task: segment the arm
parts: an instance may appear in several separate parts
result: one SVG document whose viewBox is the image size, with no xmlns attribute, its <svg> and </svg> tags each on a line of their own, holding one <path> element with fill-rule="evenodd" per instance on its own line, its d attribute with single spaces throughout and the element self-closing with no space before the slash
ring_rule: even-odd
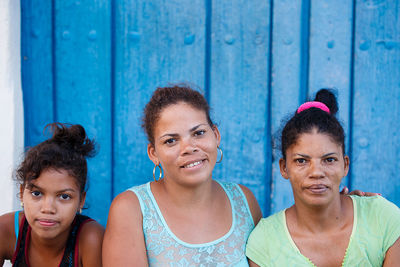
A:
<svg viewBox="0 0 400 267">
<path fill-rule="evenodd" d="M 255 197 L 251 191 L 246 187 L 242 185 L 239 185 L 245 195 L 254 221 L 254 225 L 257 225 L 259 221 L 262 217 L 262 213 L 258 203 Z"/>
<path fill-rule="evenodd" d="M 5 260 L 11 260 L 12 257 L 14 252 L 14 248 L 16 241 L 14 226 L 14 212 L 10 213 L 8 213 L 1 216 L 0 217 L 0 266 L 3 266 Z"/>
<path fill-rule="evenodd" d="M 81 230 L 79 241 L 79 251 L 80 259 L 82 263 L 82 266 L 102 266 L 102 260 L 101 256 L 102 244 L 104 232 L 104 228 L 100 224 L 95 221 L 91 221 L 84 224 Z"/>
<path fill-rule="evenodd" d="M 383 266 L 385 267 L 398 266 L 400 261 L 400 236 L 395 243 L 387 250 L 384 261 Z"/>
<path fill-rule="evenodd" d="M 105 267 L 124 266 L 148 266 L 144 236 L 142 228 L 142 216 L 139 201 L 135 194 L 130 191 L 126 191 L 117 196 L 113 201 L 110 208 L 107 225 L 104 238 L 102 258 Z"/>
</svg>

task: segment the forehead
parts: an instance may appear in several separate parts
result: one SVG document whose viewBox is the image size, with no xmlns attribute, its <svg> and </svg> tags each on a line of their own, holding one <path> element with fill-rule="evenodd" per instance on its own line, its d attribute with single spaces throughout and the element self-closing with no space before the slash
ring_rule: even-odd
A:
<svg viewBox="0 0 400 267">
<path fill-rule="evenodd" d="M 76 178 L 70 175 L 67 171 L 62 169 L 58 170 L 54 169 L 47 169 L 43 171 L 42 171 L 40 175 L 37 179 L 32 180 L 30 183 L 31 186 L 37 186 L 43 189 L 54 190 L 62 190 L 66 188 L 69 188 L 79 190 L 79 187 Z"/>
<path fill-rule="evenodd" d="M 202 123 L 207 123 L 207 117 L 205 111 L 192 106 L 192 105 L 182 102 L 178 102 L 180 103 L 170 105 L 166 107 L 162 110 L 158 119 L 155 125 L 155 130 L 163 128 L 173 127 L 179 125 L 184 125 L 188 127 Z"/>
<path fill-rule="evenodd" d="M 303 133 L 299 135 L 296 142 L 288 149 L 295 153 L 297 152 L 310 153 L 316 152 L 321 153 L 341 153 L 342 151 L 341 144 L 337 143 L 329 134 L 317 132 L 318 131 L 314 130 L 310 133 Z"/>
</svg>

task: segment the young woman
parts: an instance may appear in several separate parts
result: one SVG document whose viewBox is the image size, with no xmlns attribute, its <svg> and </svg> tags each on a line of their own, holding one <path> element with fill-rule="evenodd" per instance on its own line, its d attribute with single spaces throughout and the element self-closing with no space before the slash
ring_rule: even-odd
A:
<svg viewBox="0 0 400 267">
<path fill-rule="evenodd" d="M 187 87 L 176 86 L 157 89 L 144 109 L 143 125 L 149 140 L 147 152 L 154 165 L 153 176 L 156 181 L 132 188 L 116 197 L 111 205 L 103 245 L 103 264 L 107 266 L 249 266 L 245 254 L 245 245 L 249 234 L 261 217 L 261 211 L 254 196 L 246 187 L 232 183 L 215 181 L 212 177 L 212 172 L 216 162 L 222 160 L 222 150 L 219 154 L 220 134 L 217 127 L 212 121 L 209 114 L 209 107 L 204 97 L 198 92 Z M 162 169 L 163 176 L 160 180 L 154 176 L 157 168 Z"/>
<path fill-rule="evenodd" d="M 250 260 L 250 266 L 399 266 L 400 258 L 400 209 L 390 202 L 379 196 L 365 198 L 356 196 L 340 195 L 339 186 L 343 177 L 347 175 L 349 167 L 349 158 L 345 155 L 344 140 L 344 130 L 336 118 L 337 107 L 336 98 L 330 91 L 323 89 L 318 92 L 314 102 L 308 102 L 300 106 L 293 117 L 286 123 L 281 136 L 281 148 L 283 157 L 280 161 L 280 170 L 283 177 L 290 180 L 296 204 L 289 208 L 260 221 L 250 236 L 247 245 L 246 254 Z"/>
<path fill-rule="evenodd" d="M 0 266 L 7 259 L 12 261 L 13 266 L 53 266 L 68 267 L 91 266 L 102 266 L 101 257 L 101 248 L 104 230 L 102 226 L 88 217 L 79 214 L 83 208 L 86 194 L 85 189 L 87 174 L 87 165 L 86 158 L 94 155 L 94 143 L 86 135 L 84 128 L 79 125 L 68 126 L 60 123 L 55 123 L 50 125 L 54 135 L 49 139 L 28 150 L 23 161 L 16 172 L 16 177 L 20 187 L 20 196 L 22 211 L 9 213 L 0 217 Z"/>
</svg>

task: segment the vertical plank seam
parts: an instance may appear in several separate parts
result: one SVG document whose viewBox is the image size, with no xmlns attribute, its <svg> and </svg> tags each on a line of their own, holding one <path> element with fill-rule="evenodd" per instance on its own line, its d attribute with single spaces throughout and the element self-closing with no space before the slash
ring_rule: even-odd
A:
<svg viewBox="0 0 400 267">
<path fill-rule="evenodd" d="M 111 1 L 111 19 L 110 23 L 111 37 L 111 43 L 110 47 L 111 51 L 111 72 L 110 70 L 111 80 L 110 91 L 111 120 L 110 124 L 111 128 L 111 145 L 110 143 L 111 149 L 111 173 L 110 194 L 111 194 L 110 198 L 111 202 L 114 197 L 115 191 L 114 183 L 115 173 L 115 149 L 114 145 L 115 137 L 115 83 L 115 69 L 116 65 L 115 58 L 116 51 L 115 50 L 115 46 L 116 32 L 115 34 L 116 26 L 116 18 L 115 14 L 116 10 L 116 6 L 115 1 Z"/>
<path fill-rule="evenodd" d="M 351 45 L 350 70 L 350 88 L 349 92 L 350 96 L 349 119 L 349 136 L 348 141 L 349 139 L 348 155 L 351 160 L 353 153 L 353 129 L 354 107 L 354 72 L 355 50 L 355 44 L 356 22 L 356 0 L 353 0 L 352 19 L 352 28 Z M 347 185 L 351 191 L 353 186 L 352 168 L 350 168 L 348 174 L 348 183 Z"/>
<path fill-rule="evenodd" d="M 273 162 L 272 155 L 273 155 L 272 138 L 273 133 L 272 132 L 272 128 L 271 124 L 272 120 L 271 115 L 272 111 L 272 107 L 271 103 L 272 103 L 271 97 L 272 93 L 272 81 L 273 51 L 273 28 L 274 30 L 273 19 L 274 1 L 272 0 L 270 1 L 269 20 L 269 45 L 268 50 L 269 48 L 268 55 L 268 76 L 267 103 L 267 107 L 266 111 L 267 111 L 266 117 L 267 125 L 267 132 L 268 134 L 266 142 L 266 153 L 267 151 L 266 159 L 269 155 L 270 162 L 266 168 L 266 174 L 269 173 L 269 197 L 265 196 L 269 201 L 268 205 L 265 205 L 264 212 L 264 216 L 268 216 L 272 209 L 272 204 L 273 174 L 273 170 L 272 166 Z M 266 182 L 268 182 L 268 177 L 266 177 Z"/>
<path fill-rule="evenodd" d="M 205 97 L 209 104 L 210 102 L 210 93 L 211 71 L 211 33 L 212 29 L 211 25 L 212 17 L 212 0 L 206 0 L 205 15 L 205 69 L 205 78 L 204 85 Z"/>
<path fill-rule="evenodd" d="M 52 22 L 51 35 L 52 41 L 51 39 L 52 59 L 52 88 L 53 86 L 52 91 L 53 117 L 53 122 L 57 121 L 58 119 L 57 106 L 57 85 L 56 76 L 57 78 L 56 72 L 57 68 L 56 61 L 56 9 L 55 5 L 56 5 L 55 1 L 51 1 L 51 13 L 52 19 L 51 17 Z"/>
<path fill-rule="evenodd" d="M 310 32 L 311 0 L 303 0 L 301 6 L 301 14 L 300 45 L 300 85 L 299 104 L 300 104 L 306 101 L 308 93 L 309 79 L 309 59 L 310 53 L 309 55 L 310 45 Z"/>
<path fill-rule="evenodd" d="M 24 111 L 24 146 L 26 147 L 32 145 L 31 140 L 31 124 L 30 122 L 31 118 L 28 114 L 28 110 L 30 103 L 27 94 L 33 90 L 29 89 L 28 91 L 28 87 L 33 83 L 25 83 L 25 80 L 27 80 L 27 69 L 29 69 L 30 75 L 32 71 L 29 67 L 28 63 L 24 58 L 28 53 L 28 55 L 32 54 L 27 52 L 29 45 L 25 45 L 30 42 L 26 40 L 28 39 L 26 22 L 28 21 L 27 16 L 25 15 L 28 10 L 33 10 L 24 6 L 29 4 L 24 1 L 20 2 L 21 14 L 21 80 L 23 101 Z"/>
</svg>

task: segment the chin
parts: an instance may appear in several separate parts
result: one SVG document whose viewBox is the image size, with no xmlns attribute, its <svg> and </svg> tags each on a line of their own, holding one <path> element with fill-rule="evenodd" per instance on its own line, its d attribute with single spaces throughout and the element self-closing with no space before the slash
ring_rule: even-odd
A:
<svg viewBox="0 0 400 267">
<path fill-rule="evenodd" d="M 199 176 L 195 175 L 197 176 L 193 176 L 185 177 L 182 181 L 181 179 L 181 183 L 190 186 L 197 186 L 202 184 L 210 180 L 211 180 L 211 176 L 207 177 L 203 176 L 204 175 Z"/>
<path fill-rule="evenodd" d="M 327 195 L 316 196 L 306 197 L 308 198 L 304 199 L 304 202 L 308 205 L 312 207 L 317 208 L 321 207 L 321 208 L 325 207 L 334 202 L 334 199 L 331 194 Z"/>
<path fill-rule="evenodd" d="M 36 230 L 32 229 L 36 234 L 38 236 L 43 239 L 47 239 L 50 240 L 56 238 L 59 234 L 59 232 L 57 231 L 50 231 Z"/>
</svg>

